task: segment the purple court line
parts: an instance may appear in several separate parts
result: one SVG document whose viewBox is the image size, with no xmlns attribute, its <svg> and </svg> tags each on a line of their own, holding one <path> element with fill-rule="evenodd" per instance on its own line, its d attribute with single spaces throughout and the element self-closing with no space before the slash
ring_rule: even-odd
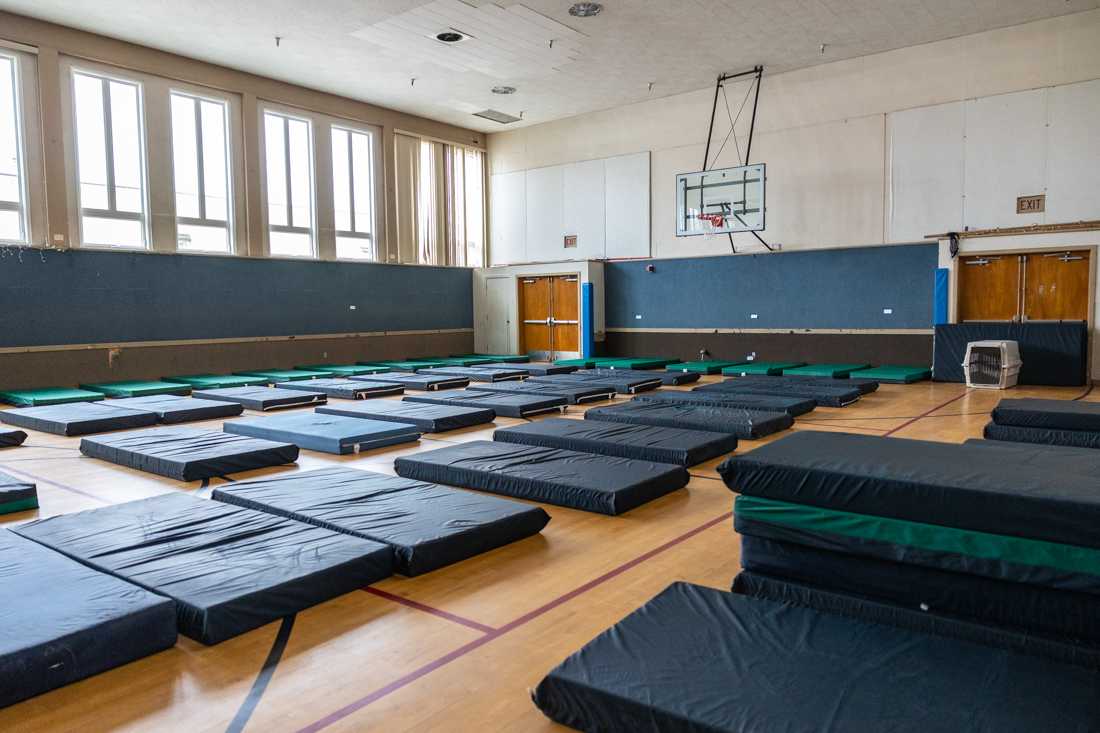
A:
<svg viewBox="0 0 1100 733">
<path fill-rule="evenodd" d="M 40 483 L 46 484 L 62 490 L 77 494 L 104 504 L 111 504 L 112 502 L 108 500 L 68 485 L 44 478 L 28 472 L 20 468 L 11 468 L 0 463 L 0 467 L 10 470 L 15 473 L 19 473 Z"/>
<path fill-rule="evenodd" d="M 907 427 L 941 409 L 961 399 L 969 394 L 969 389 L 953 398 L 911 419 L 889 431 L 883 434 L 883 437 L 887 437 Z"/>
<path fill-rule="evenodd" d="M 300 729 L 299 733 L 315 733 L 378 701 L 494 640 L 528 623 L 679 544 L 731 518 L 732 511 L 713 519 L 649 551 L 566 593 L 496 629 L 436 659 Z"/>
<path fill-rule="evenodd" d="M 497 629 L 446 611 L 419 602 L 408 598 L 371 587 L 361 589 L 368 593 L 458 624 L 478 631 L 484 634 L 493 634 Z"/>
</svg>

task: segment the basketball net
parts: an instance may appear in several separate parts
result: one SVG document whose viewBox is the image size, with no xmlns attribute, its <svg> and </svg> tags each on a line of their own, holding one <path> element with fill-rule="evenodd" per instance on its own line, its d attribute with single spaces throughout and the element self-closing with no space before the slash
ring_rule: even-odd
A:
<svg viewBox="0 0 1100 733">
<path fill-rule="evenodd" d="M 696 216 L 703 228 L 705 239 L 709 240 L 718 238 L 719 230 L 725 226 L 725 216 L 721 214 L 700 214 Z"/>
</svg>

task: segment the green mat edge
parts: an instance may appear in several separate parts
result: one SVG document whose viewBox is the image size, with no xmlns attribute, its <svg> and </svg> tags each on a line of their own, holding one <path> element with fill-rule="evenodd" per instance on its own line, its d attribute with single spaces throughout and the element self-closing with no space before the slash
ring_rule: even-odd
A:
<svg viewBox="0 0 1100 733">
<path fill-rule="evenodd" d="M 35 390 L 14 390 L 0 391 L 0 401 L 19 407 L 36 406 L 41 406 L 82 402 L 90 402 L 104 400 L 105 394 L 88 390 L 81 390 L 73 388 L 42 388 Z M 78 396 L 37 399 L 33 398 L 29 399 L 17 396 L 21 394 L 29 394 L 51 390 L 56 390 L 68 392 L 85 392 L 87 396 Z"/>
<path fill-rule="evenodd" d="M 32 510 L 39 507 L 39 503 L 37 497 L 30 497 L 32 498 L 21 499 L 5 503 L 0 503 L 0 515 Z"/>
</svg>

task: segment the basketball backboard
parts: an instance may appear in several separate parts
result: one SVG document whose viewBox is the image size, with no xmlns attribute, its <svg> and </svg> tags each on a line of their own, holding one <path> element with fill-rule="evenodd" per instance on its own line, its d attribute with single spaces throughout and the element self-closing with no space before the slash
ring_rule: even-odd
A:
<svg viewBox="0 0 1100 733">
<path fill-rule="evenodd" d="M 765 227 L 765 190 L 766 172 L 765 163 L 746 166 L 679 174 L 676 181 L 677 211 L 677 236 L 688 236 L 734 232 L 763 231 Z"/>
</svg>

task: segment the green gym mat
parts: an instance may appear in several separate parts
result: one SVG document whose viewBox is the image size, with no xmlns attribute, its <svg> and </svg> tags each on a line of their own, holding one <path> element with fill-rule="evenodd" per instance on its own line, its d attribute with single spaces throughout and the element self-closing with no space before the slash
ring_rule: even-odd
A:
<svg viewBox="0 0 1100 733">
<path fill-rule="evenodd" d="M 331 376 L 328 372 L 292 369 L 266 369 L 262 370 L 241 371 L 233 373 L 240 376 L 265 378 L 268 382 L 273 383 L 291 381 L 301 381 L 322 378 L 327 378 Z"/>
<path fill-rule="evenodd" d="M 81 389 L 99 392 L 110 397 L 119 397 L 124 398 L 157 395 L 189 395 L 191 391 L 191 385 L 159 381 L 119 381 L 117 382 L 80 384 Z"/>
<path fill-rule="evenodd" d="M 559 359 L 554 362 L 555 365 L 560 366 L 570 366 L 582 369 L 590 369 L 595 367 L 596 361 L 593 359 L 575 358 L 577 359 Z"/>
<path fill-rule="evenodd" d="M 682 362 L 666 366 L 666 371 L 673 372 L 694 372 L 707 375 L 720 373 L 724 368 L 738 364 L 739 362 L 716 360 L 711 360 L 707 361 Z"/>
<path fill-rule="evenodd" d="M 853 513 L 742 495 L 735 499 L 735 514 L 739 517 L 810 532 L 816 535 L 836 535 L 928 551 L 996 560 L 1033 567 L 1045 567 L 1100 576 L 1100 550 L 1071 545 L 877 516 Z"/>
<path fill-rule="evenodd" d="M 479 365 L 492 363 L 492 359 L 484 356 L 459 356 L 457 357 L 429 357 L 427 361 L 440 362 L 445 366 L 454 367 L 470 367 Z"/>
<path fill-rule="evenodd" d="M 884 365 L 855 371 L 851 373 L 851 377 L 871 379 L 887 383 L 907 384 L 931 379 L 932 374 L 930 367 L 891 365 Z"/>
<path fill-rule="evenodd" d="M 0 503 L 0 515 L 31 510 L 39 507 L 37 496 L 30 498 L 22 499 L 4 503 Z"/>
<path fill-rule="evenodd" d="M 813 364 L 784 370 L 783 375 L 837 378 L 848 378 L 852 371 L 870 368 L 870 364 L 862 364 L 827 363 L 823 364 Z"/>
<path fill-rule="evenodd" d="M 95 401 L 104 399 L 104 393 L 72 388 L 41 388 L 37 389 L 15 390 L 0 391 L 0 401 L 19 406 L 30 406 L 53 405 L 66 403 Z"/>
<path fill-rule="evenodd" d="M 400 360 L 396 361 L 362 362 L 361 363 L 368 366 L 383 366 L 395 371 L 414 372 L 420 369 L 448 366 L 444 363 L 439 361 L 425 360 Z"/>
<path fill-rule="evenodd" d="M 488 359 L 490 363 L 528 363 L 530 359 L 529 355 L 515 354 L 462 354 L 451 356 L 455 358 L 471 358 Z"/>
<path fill-rule="evenodd" d="M 728 367 L 722 369 L 722 374 L 728 376 L 761 375 L 777 376 L 784 373 L 784 370 L 804 366 L 806 362 L 781 362 L 753 361 Z"/>
<path fill-rule="evenodd" d="M 268 378 L 233 375 L 195 374 L 170 377 L 164 377 L 163 381 L 190 385 L 196 389 L 214 389 L 253 386 L 266 386 L 269 382 Z"/>
<path fill-rule="evenodd" d="M 385 373 L 390 370 L 386 367 L 379 366 L 357 365 L 316 364 L 318 365 L 306 365 L 294 367 L 297 370 L 323 372 L 329 375 L 341 377 L 344 376 L 356 376 Z"/>
<path fill-rule="evenodd" d="M 672 364 L 680 363 L 680 359 L 670 359 L 647 357 L 604 357 L 595 359 L 595 367 L 604 368 L 631 369 L 641 370 L 650 369 L 659 369 Z"/>
</svg>

